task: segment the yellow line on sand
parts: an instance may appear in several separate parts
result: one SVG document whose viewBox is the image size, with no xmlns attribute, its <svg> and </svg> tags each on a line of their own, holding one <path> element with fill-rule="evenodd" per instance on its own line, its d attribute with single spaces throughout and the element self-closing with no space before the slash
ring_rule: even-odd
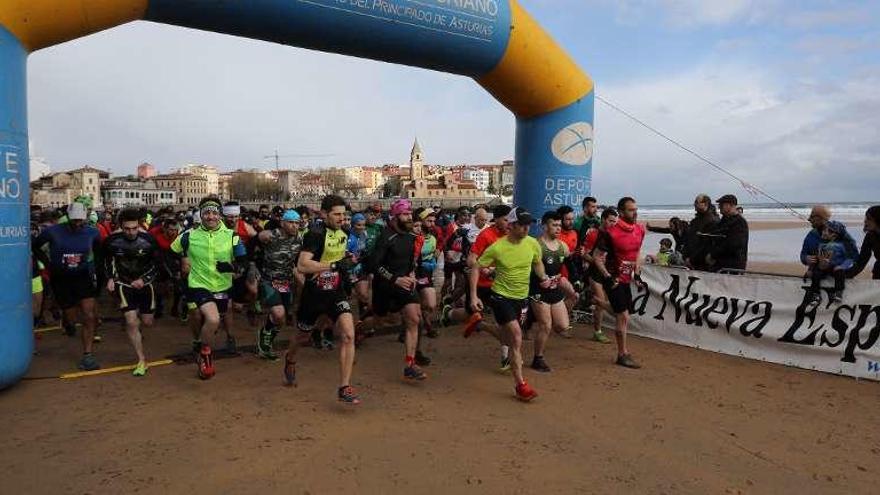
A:
<svg viewBox="0 0 880 495">
<path fill-rule="evenodd" d="M 62 329 L 62 327 L 60 326 L 50 326 L 52 327 L 37 328 L 33 329 L 34 333 L 43 333 Z"/>
<path fill-rule="evenodd" d="M 136 367 L 136 363 L 132 365 L 127 365 L 101 369 L 92 371 L 85 371 L 62 374 L 59 378 L 62 379 L 70 379 L 93 376 L 118 372 L 132 370 Z M 172 364 L 174 360 L 166 359 L 146 363 L 148 368 L 171 364 Z"/>
</svg>

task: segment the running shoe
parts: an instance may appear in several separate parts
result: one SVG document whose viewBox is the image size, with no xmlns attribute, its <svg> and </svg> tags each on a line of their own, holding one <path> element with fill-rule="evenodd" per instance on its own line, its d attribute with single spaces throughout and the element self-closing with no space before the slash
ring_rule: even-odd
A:
<svg viewBox="0 0 880 495">
<path fill-rule="evenodd" d="M 93 343 L 99 343 L 103 341 L 103 337 L 100 335 L 96 333 L 95 332 L 92 339 Z"/>
<path fill-rule="evenodd" d="M 266 330 L 265 327 L 261 327 L 257 332 L 256 351 L 259 358 L 274 361 L 279 358 L 273 349 L 273 341 L 274 337 L 273 332 Z"/>
<path fill-rule="evenodd" d="M 511 371 L 511 361 L 510 357 L 505 357 L 501 359 L 501 363 L 498 371 L 503 374 L 508 373 Z"/>
<path fill-rule="evenodd" d="M 139 362 L 132 372 L 132 375 L 137 377 L 141 377 L 145 375 L 147 371 L 147 367 L 145 363 L 143 362 Z"/>
<path fill-rule="evenodd" d="M 524 380 L 523 382 L 517 385 L 515 389 L 516 397 L 519 401 L 528 402 L 534 399 L 538 396 L 537 392 L 528 385 Z"/>
<path fill-rule="evenodd" d="M 322 337 L 321 344 L 321 348 L 329 351 L 334 349 L 335 347 L 334 341 L 325 337 Z"/>
<path fill-rule="evenodd" d="M 78 364 L 78 368 L 84 371 L 92 371 L 97 370 L 101 368 L 94 355 L 90 353 L 85 353 Z"/>
<path fill-rule="evenodd" d="M 65 336 L 71 337 L 75 336 L 76 332 L 76 327 L 74 324 L 68 323 L 64 323 L 63 326 L 63 332 Z"/>
<path fill-rule="evenodd" d="M 224 350 L 228 354 L 233 355 L 237 355 L 238 353 L 236 340 L 232 335 L 227 336 L 226 344 Z"/>
<path fill-rule="evenodd" d="M 284 384 L 289 387 L 293 387 L 297 386 L 296 375 L 296 371 L 295 367 L 296 363 L 288 359 L 287 355 L 285 355 L 283 371 L 284 379 Z"/>
<path fill-rule="evenodd" d="M 558 333 L 563 338 L 570 339 L 574 337 L 574 333 L 573 328 L 570 324 L 566 329 Z"/>
<path fill-rule="evenodd" d="M 210 347 L 206 345 L 203 345 L 198 355 L 198 376 L 203 380 L 207 380 L 215 375 L 215 370 L 213 362 L 213 353 Z"/>
<path fill-rule="evenodd" d="M 440 326 L 447 327 L 451 325 L 451 321 L 450 314 L 453 308 L 450 304 L 445 304 L 441 310 L 439 321 Z"/>
<path fill-rule="evenodd" d="M 361 400 L 356 393 L 352 386 L 343 386 L 338 389 L 338 400 L 343 403 L 351 405 L 359 405 L 361 402 Z"/>
<path fill-rule="evenodd" d="M 616 363 L 617 365 L 632 369 L 638 369 L 642 366 L 636 362 L 631 356 L 630 354 L 625 354 L 617 357 Z"/>
<path fill-rule="evenodd" d="M 415 363 L 419 366 L 429 366 L 432 362 L 430 358 L 421 352 L 422 351 L 417 350 L 414 357 Z"/>
<path fill-rule="evenodd" d="M 604 344 L 608 344 L 610 343 L 610 339 L 606 336 L 602 330 L 597 330 L 599 331 L 594 331 L 592 339 L 593 340 L 600 343 Z"/>
<path fill-rule="evenodd" d="M 426 320 L 424 324 L 426 331 L 426 336 L 433 339 L 439 337 L 439 333 L 434 327 L 432 323 Z"/>
<path fill-rule="evenodd" d="M 421 381 L 427 379 L 427 375 L 424 371 L 420 369 L 418 365 L 412 365 L 414 366 L 409 366 L 404 369 L 404 378 L 408 380 L 415 381 Z"/>
<path fill-rule="evenodd" d="M 535 356 L 531 364 L 531 368 L 537 371 L 546 373 L 551 372 L 551 369 L 542 356 Z"/>
<path fill-rule="evenodd" d="M 479 326 L 482 321 L 482 315 L 479 313 L 473 313 L 467 321 L 463 333 L 463 338 L 469 338 L 471 335 L 479 330 Z"/>
</svg>

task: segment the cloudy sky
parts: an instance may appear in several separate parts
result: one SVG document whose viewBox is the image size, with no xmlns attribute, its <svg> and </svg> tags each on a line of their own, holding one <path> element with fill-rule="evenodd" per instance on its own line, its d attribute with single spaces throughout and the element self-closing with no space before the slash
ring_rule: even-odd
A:
<svg viewBox="0 0 880 495">
<path fill-rule="evenodd" d="M 132 173 L 137 164 L 147 160 L 165 172 L 187 162 L 210 163 L 225 169 L 275 166 L 265 155 L 332 154 L 329 158 L 282 158 L 282 165 L 290 167 L 403 163 L 417 134 L 431 164 L 494 163 L 513 157 L 513 116 L 472 81 L 462 77 L 143 22 L 138 22 L 38 52 L 31 57 L 29 69 L 30 130 L 35 154 L 46 158 L 55 171 L 90 163 L 117 173 Z M 524 0 L 520 1 L 596 81 L 597 93 L 786 201 L 880 201 L 880 2 L 837 0 Z M 746 201 L 758 201 L 736 184 L 597 101 L 594 191 L 601 199 L 633 194 L 644 203 L 688 203 L 696 192 L 734 192 Z"/>
</svg>

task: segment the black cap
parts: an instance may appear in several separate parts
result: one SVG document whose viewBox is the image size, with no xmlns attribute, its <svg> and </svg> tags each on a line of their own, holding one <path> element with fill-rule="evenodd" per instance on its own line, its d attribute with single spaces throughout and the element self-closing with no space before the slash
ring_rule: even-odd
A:
<svg viewBox="0 0 880 495">
<path fill-rule="evenodd" d="M 721 204 L 727 203 L 735 205 L 738 205 L 738 201 L 736 196 L 731 194 L 726 194 L 716 200 L 716 203 L 720 205 Z"/>
<path fill-rule="evenodd" d="M 493 209 L 493 218 L 498 218 L 505 217 L 509 214 L 512 209 L 511 206 L 504 204 L 498 204 Z"/>
<path fill-rule="evenodd" d="M 522 225 L 530 225 L 537 222 L 532 216 L 526 209 L 521 207 L 517 207 L 516 209 L 511 210 L 507 217 L 508 221 L 511 223 L 516 223 Z"/>
</svg>

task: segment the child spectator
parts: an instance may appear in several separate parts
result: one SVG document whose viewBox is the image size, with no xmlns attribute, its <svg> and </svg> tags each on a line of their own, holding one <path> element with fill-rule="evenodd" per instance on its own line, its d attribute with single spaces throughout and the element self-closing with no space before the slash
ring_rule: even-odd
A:
<svg viewBox="0 0 880 495">
<path fill-rule="evenodd" d="M 831 275 L 834 279 L 834 290 L 831 297 L 831 303 L 841 303 L 845 287 L 846 272 L 853 266 L 854 262 L 841 239 L 845 232 L 845 227 L 842 223 L 835 221 L 828 221 L 824 227 L 821 234 L 822 242 L 819 246 L 817 260 L 809 266 L 808 271 L 805 277 L 809 276 L 811 281 L 809 309 L 813 309 L 821 303 L 821 281 L 826 277 Z"/>
<path fill-rule="evenodd" d="M 662 266 L 684 266 L 684 261 L 680 253 L 674 250 L 672 240 L 668 238 L 662 238 L 659 243 L 660 247 L 658 253 L 653 256 L 650 255 L 646 257 L 646 261 Z"/>
</svg>

